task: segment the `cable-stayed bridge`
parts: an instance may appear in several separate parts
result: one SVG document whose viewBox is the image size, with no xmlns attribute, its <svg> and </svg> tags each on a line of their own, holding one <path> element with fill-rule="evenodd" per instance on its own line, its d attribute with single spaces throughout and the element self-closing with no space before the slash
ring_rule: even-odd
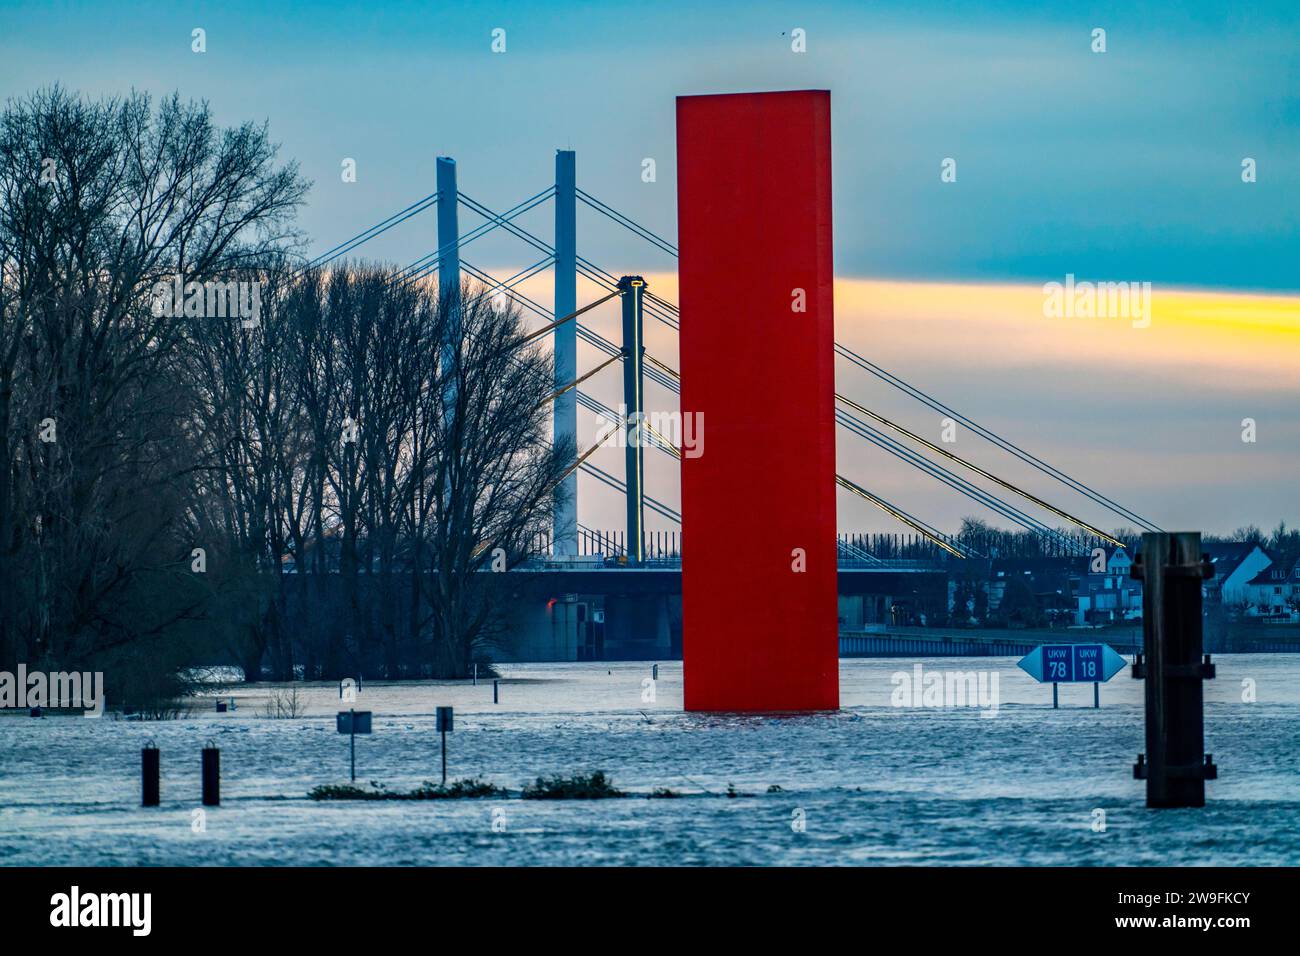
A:
<svg viewBox="0 0 1300 956">
<path fill-rule="evenodd" d="M 1160 530 L 1150 521 L 838 341 L 833 336 L 830 91 L 792 91 L 677 98 L 678 225 L 680 246 L 577 185 L 575 153 L 557 151 L 554 183 L 500 212 L 460 191 L 453 159 L 438 158 L 436 190 L 313 260 L 325 265 L 428 209 L 437 217 L 437 245 L 401 270 L 394 281 L 436 280 L 444 304 L 468 275 L 544 322 L 526 340 L 550 336 L 554 355 L 553 437 L 575 450 L 549 535 L 511 580 L 531 579 L 546 594 L 547 618 L 517 624 L 532 635 L 532 659 L 656 657 L 682 649 L 688 711 L 807 711 L 838 707 L 838 629 L 847 617 L 846 596 L 857 603 L 862 621 L 895 613 L 897 593 L 947 611 L 947 563 L 995 557 L 969 536 L 952 536 L 871 487 L 871 477 L 836 470 L 837 436 L 866 443 L 1031 536 L 1045 554 L 1080 556 L 1125 544 L 1076 514 L 1081 505 L 1147 531 Z M 680 305 L 650 288 L 644 275 L 615 275 L 578 251 L 577 212 L 580 203 L 637 238 L 647 254 L 676 260 Z M 995 454 L 979 461 L 929 440 L 872 408 L 863 386 L 873 379 L 963 426 Z M 882 552 L 877 540 L 835 535 L 838 492 L 864 500 L 906 529 L 913 547 Z M 498 230 L 521 242 L 537 260 L 510 277 L 492 276 L 465 257 L 473 243 Z M 579 524 L 577 477 L 581 472 L 618 493 L 625 502 L 625 522 L 617 531 Z M 577 448 L 579 404 L 615 427 L 602 432 L 624 450 L 621 476 L 589 460 L 603 441 Z M 645 457 L 649 451 L 680 460 L 681 511 L 645 485 Z M 678 398 L 680 434 L 662 435 L 644 397 L 648 382 Z M 659 323 L 678 335 L 678 368 L 646 349 L 645 322 Z M 1003 477 L 1009 458 L 1034 470 L 1054 488 L 1049 500 Z M 583 316 L 618 298 L 622 341 L 606 339 Z M 599 371 L 617 363 L 622 369 L 622 395 L 596 396 L 588 384 Z M 520 216 L 549 202 L 555 217 L 550 241 L 521 225 Z M 549 270 L 554 283 L 550 307 L 524 294 L 520 286 Z M 680 535 L 646 532 L 647 510 L 683 528 Z M 602 356 L 593 366 L 578 367 L 580 339 Z M 686 439 L 694 422 L 706 432 L 707 453 Z M 462 233 L 461 211 L 480 221 Z M 515 607 L 537 606 L 520 592 Z M 862 584 L 885 582 L 889 595 Z"/>
<path fill-rule="evenodd" d="M 644 242 L 648 248 L 676 259 L 679 249 L 669 240 L 577 186 L 574 151 L 556 151 L 556 183 L 499 212 L 457 189 L 455 160 L 438 158 L 438 189 L 309 261 L 308 266 L 323 266 L 353 254 L 370 241 L 423 212 L 436 214 L 437 246 L 399 270 L 396 281 L 417 282 L 436 278 L 440 288 L 459 289 L 462 275 L 473 278 L 547 324 L 534 334 L 551 336 L 555 358 L 554 435 L 576 438 L 579 406 L 622 427 L 619 444 L 632 448 L 624 475 L 613 474 L 588 459 L 597 446 L 579 451 L 574 473 L 566 478 L 568 501 L 556 512 L 553 530 L 536 548 L 536 560 L 552 567 L 617 568 L 679 565 L 684 536 L 678 531 L 646 531 L 642 517 L 647 510 L 680 527 L 681 513 L 645 487 L 639 452 L 645 448 L 680 461 L 682 451 L 650 424 L 642 385 L 647 381 L 680 396 L 680 373 L 645 349 L 638 324 L 647 317 L 677 332 L 683 320 L 678 306 L 644 285 L 634 288 L 577 252 L 577 210 L 580 203 Z M 835 420 L 844 439 L 866 443 L 1037 540 L 1045 556 L 1081 556 L 1121 542 L 1073 513 L 1079 507 L 1061 502 L 1082 499 L 1098 513 L 1142 530 L 1161 530 L 1152 522 L 838 341 L 833 345 L 838 361 Z M 981 539 L 945 533 L 902 504 L 884 499 L 854 475 L 836 474 L 838 488 L 880 509 L 907 531 L 891 551 L 907 550 L 909 556 L 877 556 L 868 549 L 869 535 L 838 535 L 837 548 L 841 568 L 857 570 L 916 567 L 948 560 L 998 557 Z M 983 441 L 995 458 L 1003 455 L 1045 476 L 1059 491 L 1051 502 L 998 475 L 995 464 L 981 464 L 956 454 L 872 410 L 860 396 L 873 380 L 956 422 Z M 497 230 L 510 234 L 541 258 L 513 275 L 500 278 L 473 264 L 464 253 L 474 242 Z M 593 528 L 579 522 L 577 471 L 627 500 L 628 520 L 624 528 Z M 614 342 L 585 323 L 581 316 L 616 297 L 634 314 L 623 343 Z M 592 393 L 587 378 L 613 362 L 629 367 L 619 409 Z M 517 223 L 525 213 L 552 204 L 555 226 L 550 242 Z M 551 308 L 522 293 L 520 285 L 550 271 L 555 294 Z M 604 355 L 599 365 L 578 371 L 578 340 Z M 479 222 L 461 233 L 458 211 L 467 210 Z M 579 305 L 579 279 L 587 298 Z"/>
</svg>

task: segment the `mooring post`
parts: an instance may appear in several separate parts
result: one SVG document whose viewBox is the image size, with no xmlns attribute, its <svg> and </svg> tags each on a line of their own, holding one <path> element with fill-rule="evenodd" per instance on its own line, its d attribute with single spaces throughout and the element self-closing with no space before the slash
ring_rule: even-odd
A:
<svg viewBox="0 0 1300 956">
<path fill-rule="evenodd" d="M 1054 682 L 1053 685 L 1053 708 L 1058 710 L 1059 706 L 1058 690 L 1059 686 L 1058 683 Z"/>
<path fill-rule="evenodd" d="M 1099 709 L 1099 682 L 1093 682 L 1094 692 L 1094 709 Z"/>
<path fill-rule="evenodd" d="M 201 752 L 201 782 L 202 802 L 203 806 L 220 806 L 220 752 L 213 741 L 209 740 Z"/>
<path fill-rule="evenodd" d="M 447 734 L 454 729 L 454 712 L 452 706 L 437 706 L 436 711 L 436 731 L 440 733 L 441 739 L 442 773 L 442 786 L 445 790 L 447 775 L 447 750 L 446 746 Z"/>
<path fill-rule="evenodd" d="M 1203 680 L 1216 676 L 1209 655 L 1203 655 L 1202 582 L 1213 576 L 1214 566 L 1202 553 L 1200 532 L 1143 533 L 1142 545 L 1129 573 L 1143 581 L 1143 614 L 1144 652 L 1133 665 L 1132 677 L 1145 680 L 1146 754 L 1140 754 L 1133 770 L 1134 778 L 1147 780 L 1147 807 L 1204 807 L 1204 780 L 1218 777 L 1211 755 L 1204 753 Z"/>
<path fill-rule="evenodd" d="M 160 806 L 160 754 L 155 742 L 148 740 L 141 752 L 142 760 L 142 806 Z"/>
<path fill-rule="evenodd" d="M 495 678 L 493 681 L 493 703 L 496 704 L 499 702 L 499 693 L 498 682 Z"/>
<path fill-rule="evenodd" d="M 350 780 L 355 783 L 355 747 L 356 725 L 356 718 L 355 709 L 350 709 L 349 731 L 350 741 Z"/>
</svg>

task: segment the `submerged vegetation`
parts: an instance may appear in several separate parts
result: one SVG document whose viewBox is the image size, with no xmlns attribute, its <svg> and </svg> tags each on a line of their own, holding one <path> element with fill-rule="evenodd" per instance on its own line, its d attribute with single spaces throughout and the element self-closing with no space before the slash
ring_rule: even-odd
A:
<svg viewBox="0 0 1300 956">
<path fill-rule="evenodd" d="M 427 781 L 411 791 L 389 790 L 384 784 L 371 780 L 368 785 L 346 784 L 319 785 L 307 794 L 313 800 L 420 800 L 490 798 L 504 799 L 516 796 L 514 792 L 476 778 L 455 780 L 449 785 L 436 785 Z M 619 790 L 602 770 L 586 774 L 577 773 L 567 776 L 538 777 L 532 784 L 525 784 L 517 796 L 522 799 L 539 800 L 589 800 L 640 796 L 649 799 L 673 799 L 690 796 L 666 787 L 657 787 L 647 793 L 631 793 Z M 704 793 L 709 796 L 725 796 L 729 798 L 752 795 L 739 792 L 730 783 L 725 794 Z M 785 793 L 779 785 L 768 787 L 767 793 Z"/>
<path fill-rule="evenodd" d="M 533 785 L 525 785 L 522 794 L 523 799 L 599 799 L 623 797 L 627 795 L 614 787 L 612 781 L 601 771 L 597 771 L 587 776 L 578 774 L 568 777 L 556 776 L 548 778 L 538 777 Z"/>
<path fill-rule="evenodd" d="M 313 788 L 308 795 L 312 800 L 410 800 L 463 799 L 508 796 L 508 791 L 491 783 L 474 778 L 455 780 L 448 786 L 425 781 L 416 789 L 409 791 L 390 791 L 381 783 L 372 780 L 369 786 L 345 785 L 323 785 Z"/>
</svg>

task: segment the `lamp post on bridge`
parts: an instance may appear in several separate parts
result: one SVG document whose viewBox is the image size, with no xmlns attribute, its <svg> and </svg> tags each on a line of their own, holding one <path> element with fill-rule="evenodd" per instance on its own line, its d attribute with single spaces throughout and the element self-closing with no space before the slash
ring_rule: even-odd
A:
<svg viewBox="0 0 1300 956">
<path fill-rule="evenodd" d="M 627 510 L 627 558 L 629 564 L 641 564 L 644 559 L 643 487 L 644 476 L 643 446 L 643 363 L 644 359 L 642 301 L 647 284 L 641 276 L 623 276 L 617 285 L 622 292 L 622 319 L 624 362 L 625 450 L 625 474 Z"/>
</svg>

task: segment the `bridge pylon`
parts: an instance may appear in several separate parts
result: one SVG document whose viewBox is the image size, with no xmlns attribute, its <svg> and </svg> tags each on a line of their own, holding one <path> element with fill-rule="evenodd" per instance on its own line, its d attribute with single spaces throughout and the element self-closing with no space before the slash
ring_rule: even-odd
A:
<svg viewBox="0 0 1300 956">
<path fill-rule="evenodd" d="M 554 314 L 556 318 L 572 314 L 577 308 L 576 218 L 576 153 L 570 150 L 557 150 L 555 158 L 555 193 L 554 197 L 555 233 L 553 276 L 554 284 Z M 559 497 L 553 512 L 552 550 L 555 555 L 576 555 L 578 551 L 578 516 L 577 507 L 578 479 L 576 470 L 561 482 Z M 577 321 L 556 325 L 553 335 L 554 375 L 557 390 L 577 377 Z M 556 445 L 567 440 L 577 441 L 577 395 L 574 389 L 556 398 L 553 411 L 553 434 Z"/>
</svg>

